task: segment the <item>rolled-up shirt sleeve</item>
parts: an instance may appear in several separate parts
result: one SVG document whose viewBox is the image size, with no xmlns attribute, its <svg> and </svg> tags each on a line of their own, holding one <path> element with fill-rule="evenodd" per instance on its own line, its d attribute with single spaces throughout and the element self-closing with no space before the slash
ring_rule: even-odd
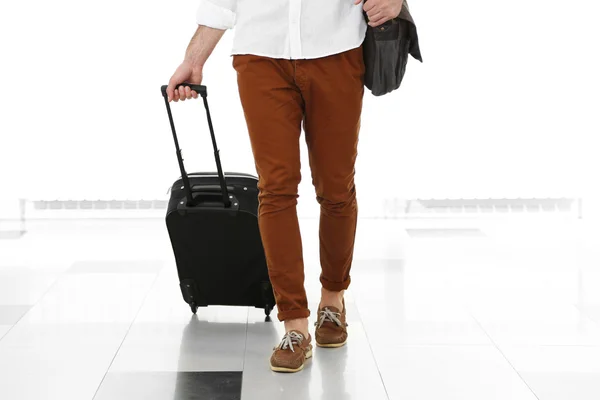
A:
<svg viewBox="0 0 600 400">
<path fill-rule="evenodd" d="M 206 26 L 217 29 L 231 29 L 235 26 L 236 16 L 237 0 L 200 0 L 200 4 L 197 11 L 196 20 L 197 24 Z"/>
</svg>

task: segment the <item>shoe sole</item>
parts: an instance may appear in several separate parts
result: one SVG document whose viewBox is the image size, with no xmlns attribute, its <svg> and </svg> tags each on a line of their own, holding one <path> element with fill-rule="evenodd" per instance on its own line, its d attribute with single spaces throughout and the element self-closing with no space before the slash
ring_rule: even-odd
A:
<svg viewBox="0 0 600 400">
<path fill-rule="evenodd" d="M 270 365 L 272 371 L 277 372 L 279 372 L 292 373 L 301 371 L 304 367 L 305 363 L 303 363 L 299 368 L 295 369 L 288 368 L 282 367 L 276 367 L 272 365 Z M 312 356 L 312 349 L 307 352 L 305 356 L 305 360 L 310 359 Z"/>
<path fill-rule="evenodd" d="M 346 344 L 347 340 L 346 341 L 339 343 L 321 344 L 317 342 L 316 343 L 317 346 L 323 348 L 338 348 L 343 346 Z"/>
</svg>

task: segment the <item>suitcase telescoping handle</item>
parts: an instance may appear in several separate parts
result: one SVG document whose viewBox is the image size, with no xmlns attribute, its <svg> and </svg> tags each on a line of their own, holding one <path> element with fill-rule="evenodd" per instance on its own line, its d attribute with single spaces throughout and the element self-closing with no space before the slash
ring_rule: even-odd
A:
<svg viewBox="0 0 600 400">
<path fill-rule="evenodd" d="M 191 90 L 196 91 L 203 99 L 204 105 L 206 112 L 215 158 L 220 184 L 222 197 L 225 208 L 229 208 L 231 204 L 222 168 L 216 141 L 208 104 L 207 99 L 207 93 L 206 86 L 202 85 L 181 84 L 176 87 L 179 88 L 185 86 L 189 86 Z M 161 90 L 166 106 L 177 154 L 178 161 L 183 183 L 188 206 L 193 206 L 193 199 L 192 190 L 189 179 L 184 167 L 183 160 L 176 132 L 170 105 L 166 92 L 168 85 L 163 85 Z"/>
</svg>

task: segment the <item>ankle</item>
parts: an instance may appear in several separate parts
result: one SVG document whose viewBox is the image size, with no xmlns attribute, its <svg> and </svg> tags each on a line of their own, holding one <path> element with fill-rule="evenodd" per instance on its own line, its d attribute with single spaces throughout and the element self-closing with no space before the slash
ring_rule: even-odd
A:
<svg viewBox="0 0 600 400">
<path fill-rule="evenodd" d="M 344 291 L 335 292 L 327 290 L 323 288 L 322 289 L 321 301 L 319 305 L 319 309 L 326 306 L 332 306 L 337 308 L 341 311 L 343 307 Z"/>
<path fill-rule="evenodd" d="M 288 320 L 284 321 L 284 323 L 285 331 L 288 332 L 294 330 L 296 330 L 300 332 L 306 337 L 308 337 L 309 332 L 308 323 L 308 318 L 299 318 L 301 319 L 296 319 Z"/>
</svg>

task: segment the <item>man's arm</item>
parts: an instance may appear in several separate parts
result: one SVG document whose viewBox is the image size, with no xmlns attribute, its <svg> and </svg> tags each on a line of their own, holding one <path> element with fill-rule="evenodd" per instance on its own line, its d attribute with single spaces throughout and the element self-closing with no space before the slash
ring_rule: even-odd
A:
<svg viewBox="0 0 600 400">
<path fill-rule="evenodd" d="M 180 89 L 176 89 L 177 85 L 183 83 L 198 84 L 202 84 L 202 68 L 227 29 L 231 29 L 235 26 L 237 0 L 201 0 L 196 17 L 196 21 L 199 25 L 187 48 L 184 60 L 175 72 L 169 82 L 167 93 L 169 101 L 174 100 L 174 101 L 197 98 L 198 94 L 187 86 Z"/>
</svg>

